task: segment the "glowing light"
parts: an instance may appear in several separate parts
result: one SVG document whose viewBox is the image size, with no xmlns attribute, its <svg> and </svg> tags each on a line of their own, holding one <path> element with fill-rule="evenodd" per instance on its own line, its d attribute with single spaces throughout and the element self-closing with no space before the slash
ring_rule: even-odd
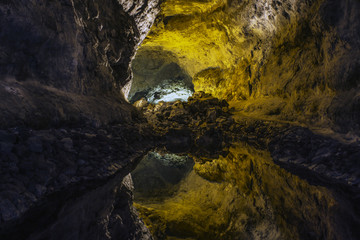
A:
<svg viewBox="0 0 360 240">
<path fill-rule="evenodd" d="M 190 97 L 192 94 L 192 92 L 188 90 L 184 90 L 182 91 L 181 91 L 169 93 L 163 96 L 159 99 L 154 100 L 150 99 L 149 102 L 152 102 L 156 104 L 161 101 L 168 102 L 176 101 L 178 100 L 183 101 L 187 101 L 188 97 Z"/>
<path fill-rule="evenodd" d="M 161 101 L 168 102 L 176 101 L 178 100 L 183 101 L 187 101 L 188 97 L 189 97 L 193 94 L 189 91 L 181 91 L 174 93 L 170 93 L 166 95 L 165 95 L 161 98 L 160 99 L 151 101 L 151 100 L 148 102 L 152 102 L 156 104 Z"/>
<path fill-rule="evenodd" d="M 181 81 L 177 82 L 172 82 L 169 80 L 158 86 L 154 88 L 146 94 L 147 101 L 151 103 L 155 103 L 156 104 L 161 101 L 167 102 L 171 102 L 179 100 L 182 101 L 187 101 L 188 97 L 189 97 L 193 94 L 193 90 L 191 89 L 182 82 Z"/>
</svg>

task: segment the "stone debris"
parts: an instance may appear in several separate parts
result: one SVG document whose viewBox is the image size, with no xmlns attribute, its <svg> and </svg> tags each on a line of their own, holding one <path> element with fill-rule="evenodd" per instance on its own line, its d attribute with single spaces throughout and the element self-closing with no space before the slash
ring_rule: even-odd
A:
<svg viewBox="0 0 360 240">
<path fill-rule="evenodd" d="M 239 117 L 234 121 L 231 109 L 225 100 L 220 100 L 204 92 L 197 92 L 185 102 L 161 102 L 157 105 L 147 104 L 141 107 L 144 114 L 149 123 L 158 134 L 165 136 L 164 144 L 170 151 L 179 153 L 188 151 L 201 156 L 215 157 L 221 154 L 225 154 L 228 147 L 234 142 L 244 142 L 259 149 L 268 150 L 271 154 L 275 162 L 301 177 L 312 180 L 317 179 L 314 183 L 319 184 L 338 183 L 360 190 L 360 167 L 358 159 L 360 155 L 360 146 L 358 142 L 346 144 L 332 138 L 319 135 L 306 128 L 280 122 L 254 119 L 246 117 Z M 298 171 L 299 168 L 308 171 Z"/>
<path fill-rule="evenodd" d="M 185 102 L 178 101 L 172 102 L 160 102 L 156 105 L 150 104 L 144 105 L 141 109 L 148 122 L 158 134 L 165 136 L 163 144 L 170 150 L 174 152 L 195 151 L 204 154 L 217 155 L 223 151 L 223 143 L 229 143 L 229 139 L 226 135 L 228 128 L 233 122 L 232 117 L 228 110 L 229 105 L 226 101 L 222 101 L 203 92 L 197 92 Z"/>
</svg>

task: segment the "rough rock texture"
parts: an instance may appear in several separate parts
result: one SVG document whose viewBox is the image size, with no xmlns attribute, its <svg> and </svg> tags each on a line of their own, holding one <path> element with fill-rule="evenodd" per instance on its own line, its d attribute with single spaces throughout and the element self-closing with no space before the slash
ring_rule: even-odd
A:
<svg viewBox="0 0 360 240">
<path fill-rule="evenodd" d="M 132 17 L 133 17 L 136 24 L 138 30 L 140 43 L 142 42 L 148 33 L 156 17 L 160 10 L 158 5 L 163 1 L 159 0 L 152 1 L 144 0 L 135 0 L 131 1 L 125 0 L 118 0 L 118 1 L 122 6 L 123 10 L 127 13 Z"/>
<path fill-rule="evenodd" d="M 348 143 L 312 132 L 308 129 L 284 122 L 260 120 L 242 116 L 233 109 L 228 108 L 228 103 L 203 92 L 197 92 L 185 103 L 178 101 L 173 103 L 143 104 L 139 106 L 155 131 L 162 135 L 163 144 L 171 153 L 188 154 L 195 160 L 194 170 L 189 174 L 185 167 L 180 175 L 181 168 L 176 166 L 161 166 L 156 156 L 150 155 L 143 159 L 134 173 L 135 186 L 139 186 L 135 205 L 156 239 L 178 238 L 197 239 L 351 239 L 357 239 L 360 233 L 356 226 L 360 223 L 360 210 L 358 204 L 360 197 L 360 174 L 358 160 L 360 149 L 358 142 Z M 174 182 L 175 176 L 181 176 L 183 180 Z M 163 168 L 168 173 L 173 173 L 171 177 L 163 173 Z M 165 151 L 160 147 L 159 152 Z"/>
<path fill-rule="evenodd" d="M 82 101 L 82 96 L 96 96 L 96 98 L 86 97 L 86 104 L 81 104 L 75 107 L 77 112 L 84 112 L 88 118 L 95 119 L 104 114 L 113 116 L 108 121 L 122 120 L 120 115 L 116 113 L 122 106 L 120 90 L 130 81 L 130 71 L 129 64 L 135 52 L 136 47 L 145 36 L 147 31 L 152 24 L 158 11 L 159 1 L 135 1 L 119 2 L 115 0 L 93 1 L 76 1 L 68 0 L 50 1 L 39 0 L 35 1 L 1 1 L 0 6 L 0 52 L 1 108 L 1 125 L 28 125 L 41 119 L 51 122 L 55 121 L 73 121 L 76 116 L 75 112 L 68 116 L 62 116 L 61 112 L 73 112 L 71 104 L 64 104 L 64 101 Z M 88 111 L 89 107 L 96 106 L 97 101 L 105 101 L 109 99 L 114 108 L 109 107 L 107 102 L 101 113 Z M 52 111 L 58 110 L 58 120 L 51 119 L 47 112 L 47 107 L 40 104 L 44 100 L 51 104 Z M 22 108 L 23 104 L 28 105 L 21 111 L 13 111 L 13 108 Z M 11 106 L 7 105 L 6 98 L 11 98 Z M 63 95 L 74 94 L 70 98 Z M 6 120 L 10 118 L 12 123 Z"/>
<path fill-rule="evenodd" d="M 151 47 L 162 46 L 164 51 L 170 51 L 178 57 L 181 67 L 189 73 L 193 80 L 196 91 L 202 90 L 222 99 L 237 102 L 245 114 L 270 118 L 297 121 L 313 125 L 330 126 L 339 131 L 348 131 L 358 129 L 359 120 L 358 93 L 360 57 L 360 2 L 356 0 L 337 1 L 333 0 L 312 0 L 308 1 L 294 0 L 232 0 L 228 1 L 222 0 L 196 1 L 169 0 L 164 2 L 159 20 L 145 41 L 142 47 Z"/>
<path fill-rule="evenodd" d="M 177 186 L 187 175 L 193 169 L 194 163 L 193 159 L 185 155 L 181 156 L 165 152 L 151 151 L 140 161 L 135 170 L 131 172 L 134 184 L 134 196 L 135 202 L 151 202 L 152 199 L 156 198 L 157 200 L 164 199 L 174 194 L 178 190 Z"/>
<path fill-rule="evenodd" d="M 6 0 L 0 3 L 0 239 L 152 239 L 132 205 L 132 183 L 126 176 L 139 158 L 151 147 L 151 134 L 147 131 L 146 123 L 140 118 L 135 108 L 126 102 L 121 91 L 131 78 L 130 63 L 138 45 L 144 38 L 159 10 L 159 1 L 127 1 L 107 0 L 99 1 L 47 0 L 21 1 Z"/>
<path fill-rule="evenodd" d="M 189 98 L 189 102 L 183 102 L 179 101 L 166 103 L 162 102 L 155 105 L 149 104 L 141 107 L 148 122 L 157 133 L 164 137 L 162 140 L 167 149 L 174 152 L 180 152 L 189 151 L 198 152 L 205 155 L 210 154 L 216 154 L 216 156 L 222 151 L 225 143 L 229 143 L 232 139 L 231 135 L 227 135 L 229 128 L 233 123 L 233 119 L 229 111 L 228 104 L 225 100 L 220 100 L 202 92 L 198 92 Z"/>
<path fill-rule="evenodd" d="M 187 151 L 200 156 L 215 157 L 226 153 L 226 149 L 233 143 L 240 142 L 245 142 L 256 149 L 269 151 L 275 162 L 285 167 L 290 171 L 316 184 L 324 185 L 328 187 L 339 184 L 346 189 L 352 189 L 357 193 L 360 189 L 360 169 L 359 162 L 360 146 L 358 142 L 347 142 L 309 130 L 309 129 L 284 122 L 260 120 L 242 116 L 233 109 L 229 109 L 229 104 L 224 100 L 220 100 L 202 92 L 197 92 L 186 102 L 160 103 L 156 105 L 150 104 L 141 106 L 145 116 L 154 130 L 165 137 L 164 143 L 168 150 L 175 152 L 182 152 Z"/>
<path fill-rule="evenodd" d="M 156 88 L 161 88 L 158 90 L 164 89 L 174 89 L 175 92 L 179 91 L 183 89 L 188 89 L 193 92 L 193 88 L 192 79 L 186 71 L 179 66 L 179 61 L 173 52 L 163 51 L 161 47 L 154 48 L 140 47 L 132 63 L 133 79 L 131 89 L 128 97 L 132 103 L 144 97 L 148 100 L 152 96 L 148 96 L 150 91 Z M 179 87 L 177 89 L 173 88 Z M 152 93 L 153 95 L 157 93 Z"/>
<path fill-rule="evenodd" d="M 159 0 L 98 0 L 53 0 L 4 0 L 0 4 L 0 239 L 152 239 L 132 206 L 132 184 L 128 174 L 140 158 L 156 144 L 174 152 L 197 154 L 195 171 L 206 180 L 195 177 L 185 184 L 184 193 L 176 198 L 197 209 L 204 225 L 194 229 L 190 216 L 196 212 L 190 207 L 178 211 L 181 221 L 171 219 L 169 228 L 174 236 L 186 237 L 180 231 L 190 229 L 200 238 L 234 239 L 240 235 L 246 238 L 354 239 L 358 236 L 359 210 L 353 203 L 359 200 L 358 142 L 349 145 L 282 122 L 243 118 L 234 120 L 224 99 L 231 100 L 247 113 L 280 119 L 305 121 L 314 124 L 333 122 L 338 130 L 356 130 L 359 117 L 357 92 L 359 59 L 359 1 L 311 0 L 247 1 L 227 0 L 167 0 L 153 33 L 143 46 L 154 55 L 160 54 L 159 61 L 149 62 L 149 67 L 159 71 L 160 75 L 151 76 L 154 82 L 172 72 L 182 79 L 194 78 L 195 89 L 211 92 L 221 100 L 200 92 L 186 103 L 147 105 L 143 101 L 135 105 L 145 109 L 145 116 L 153 127 L 152 131 L 137 110 L 123 99 L 129 93 L 131 73 L 129 65 L 139 43 L 144 39 L 159 9 Z M 278 163 L 312 183 L 324 186 L 329 189 L 312 186 L 273 164 L 269 155 Z M 243 140 L 250 145 L 250 150 L 228 148 L 231 142 Z M 256 151 L 269 151 L 264 159 Z M 242 216 L 238 206 L 250 211 Z M 264 180 L 259 174 L 265 169 Z M 261 219 L 255 225 L 251 219 Z M 259 202 L 251 194 L 261 197 Z M 246 167 L 238 168 L 240 161 Z M 171 201 L 163 207 L 173 206 Z M 204 195 L 197 195 L 199 188 Z"/>
<path fill-rule="evenodd" d="M 97 235 L 96 239 L 144 239 L 140 231 L 141 224 L 136 224 L 136 215 L 131 206 L 131 188 L 125 191 L 121 185 L 122 179 L 131 169 L 139 158 L 149 150 L 151 137 L 147 129 L 133 125 L 116 125 L 106 128 L 93 128 L 34 130 L 22 128 L 16 128 L 6 131 L 0 131 L 0 177 L 0 233 L 1 239 L 41 239 L 45 236 L 50 239 L 91 239 Z M 90 227 L 93 231 L 82 231 Z M 23 229 L 20 233 L 19 228 Z"/>
</svg>

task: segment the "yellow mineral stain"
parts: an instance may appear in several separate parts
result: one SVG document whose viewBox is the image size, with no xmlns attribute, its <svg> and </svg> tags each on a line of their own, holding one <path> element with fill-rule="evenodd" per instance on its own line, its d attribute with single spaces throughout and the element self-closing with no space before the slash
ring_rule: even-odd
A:
<svg viewBox="0 0 360 240">
<path fill-rule="evenodd" d="M 192 77 L 195 91 L 203 91 L 221 99 L 229 101 L 246 115 L 256 117 L 303 122 L 310 125 L 326 126 L 330 123 L 325 117 L 327 109 L 335 95 L 333 90 L 326 84 L 318 79 L 326 69 L 332 68 L 336 59 L 332 59 L 326 66 L 319 64 L 322 60 L 318 58 L 316 42 L 308 39 L 300 39 L 298 31 L 305 31 L 306 24 L 302 24 L 295 16 L 298 11 L 302 11 L 305 22 L 318 11 L 321 1 L 317 1 L 308 10 L 297 10 L 292 7 L 285 9 L 287 13 L 283 14 L 284 9 L 266 5 L 263 1 L 258 1 L 256 9 L 253 5 L 246 2 L 218 0 L 171 0 L 163 2 L 160 16 L 140 48 L 147 49 L 152 49 L 157 47 L 174 54 L 178 59 L 180 66 Z"/>
</svg>

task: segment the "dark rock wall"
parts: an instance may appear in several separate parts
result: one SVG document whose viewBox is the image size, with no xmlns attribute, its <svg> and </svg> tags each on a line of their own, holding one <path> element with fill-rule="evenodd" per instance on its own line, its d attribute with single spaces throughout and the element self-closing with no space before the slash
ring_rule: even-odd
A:
<svg viewBox="0 0 360 240">
<path fill-rule="evenodd" d="M 152 239 L 132 205 L 132 179 L 125 178 L 140 156 L 150 149 L 149 134 L 145 125 L 134 108 L 125 100 L 121 91 L 131 78 L 130 63 L 138 45 L 144 38 L 159 10 L 159 1 L 128 1 L 106 0 L 102 1 L 82 0 L 78 1 L 66 0 L 47 1 L 43 0 L 26 1 L 0 0 L 0 239 Z"/>
<path fill-rule="evenodd" d="M 105 128 L 94 127 L 50 129 L 36 131 L 31 129 L 17 128 L 5 131 L 0 130 L 0 239 L 45 239 L 75 239 L 113 239 L 107 236 L 109 231 L 117 232 L 115 236 L 124 236 L 114 239 L 143 239 L 141 233 L 143 228 L 131 206 L 131 184 L 127 183 L 129 190 L 121 193 L 122 178 L 129 173 L 136 163 L 138 159 L 150 149 L 152 140 L 146 128 L 142 128 L 135 122 L 128 125 L 120 124 Z M 104 229 L 112 226 L 112 230 Z"/>
<path fill-rule="evenodd" d="M 2 102 L 1 125 L 11 125 L 7 119 L 12 119 L 13 125 L 33 125 L 40 121 L 45 121 L 45 125 L 57 124 L 62 121 L 73 121 L 76 116 L 76 112 L 87 112 L 85 118 L 96 119 L 103 115 L 116 115 L 108 118 L 102 122 L 120 120 L 124 118 L 115 112 L 120 111 L 127 115 L 126 111 L 121 110 L 121 90 L 131 80 L 131 73 L 129 65 L 137 46 L 144 38 L 159 10 L 159 1 L 119 1 L 114 0 L 94 1 L 73 1 L 69 0 L 49 1 L 39 0 L 37 1 L 1 1 L 0 6 L 0 73 Z M 95 96 L 99 99 L 104 99 L 106 95 L 111 99 L 106 103 L 102 112 L 92 113 L 88 110 L 92 105 L 97 106 L 97 100 L 89 98 L 83 99 L 80 95 Z M 88 103 L 77 105 L 75 111 L 69 102 L 84 102 Z M 60 119 L 54 119 L 50 115 L 59 115 Z M 49 107 L 41 105 L 44 100 L 48 103 Z M 11 97 L 11 105 L 4 103 Z M 69 97 L 69 93 L 77 95 Z M 111 109 L 110 105 L 114 105 L 115 109 Z"/>
<path fill-rule="evenodd" d="M 43 84 L 78 93 L 92 94 L 111 91 L 116 87 L 119 91 L 129 80 L 129 63 L 135 51 L 135 47 L 147 32 L 148 28 L 143 29 L 142 24 L 151 25 L 157 10 L 153 8 L 149 10 L 146 2 L 135 2 L 133 8 L 139 8 L 137 13 L 127 13 L 132 9 L 125 8 L 115 0 L 93 1 L 78 1 L 64 0 L 51 2 L 38 0 L 30 3 L 26 1 L 5 1 L 0 6 L 1 42 L 1 75 L 12 77 L 19 81 L 36 80 Z M 139 19 L 134 20 L 133 14 L 141 15 Z M 142 15 L 149 15 L 148 18 L 141 18 Z"/>
</svg>

